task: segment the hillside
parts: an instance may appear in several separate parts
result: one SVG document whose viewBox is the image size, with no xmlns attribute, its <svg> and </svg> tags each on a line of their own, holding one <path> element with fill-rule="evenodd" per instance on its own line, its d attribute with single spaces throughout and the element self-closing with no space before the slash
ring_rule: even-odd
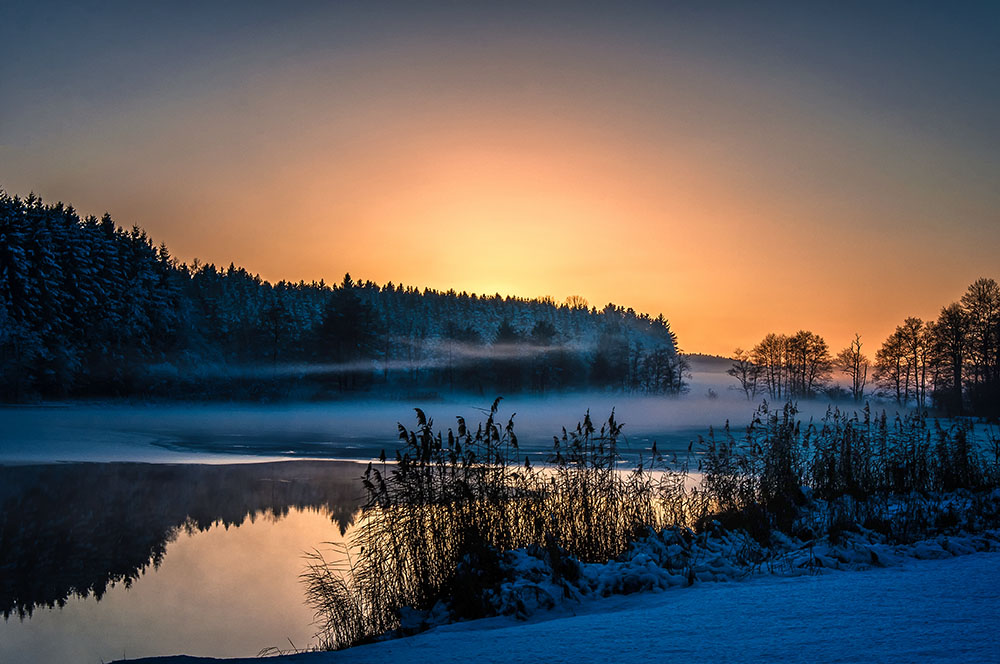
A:
<svg viewBox="0 0 1000 664">
<path fill-rule="evenodd" d="M 0 369 L 0 396 L 8 400 L 77 396 L 116 396 L 230 398 L 319 398 L 358 392 L 397 395 L 461 390 L 484 394 L 592 388 L 674 394 L 683 389 L 684 366 L 668 320 L 610 304 L 598 310 L 576 296 L 559 305 L 551 298 L 534 299 L 427 289 L 354 280 L 347 274 L 340 284 L 269 282 L 235 264 L 223 269 L 196 260 L 190 265 L 175 260 L 164 243 L 156 246 L 141 228 L 120 229 L 110 216 L 81 218 L 71 206 L 49 205 L 33 195 L 23 199 L 0 193 Z"/>
</svg>

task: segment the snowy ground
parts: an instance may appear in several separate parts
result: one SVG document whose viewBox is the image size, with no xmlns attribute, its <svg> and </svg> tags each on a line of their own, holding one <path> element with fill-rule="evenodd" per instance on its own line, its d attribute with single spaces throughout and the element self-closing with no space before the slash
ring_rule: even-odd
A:
<svg viewBox="0 0 1000 664">
<path fill-rule="evenodd" d="M 704 584 L 691 588 L 590 600 L 557 612 L 541 612 L 528 622 L 499 618 L 443 626 L 419 635 L 333 653 L 307 653 L 273 660 L 309 664 L 357 662 L 395 662 L 441 664 L 479 662 L 639 662 L 662 661 L 715 662 L 999 662 L 1000 654 L 1000 553 L 980 553 L 937 560 L 911 560 L 900 566 L 856 572 L 833 572 L 792 578 L 766 577 L 735 583 Z M 174 663 L 211 661 L 189 658 L 161 658 L 142 661 Z"/>
</svg>

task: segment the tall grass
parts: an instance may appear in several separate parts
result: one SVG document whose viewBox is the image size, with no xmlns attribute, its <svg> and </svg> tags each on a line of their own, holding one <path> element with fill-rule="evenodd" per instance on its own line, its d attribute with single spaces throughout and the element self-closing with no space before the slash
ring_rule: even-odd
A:
<svg viewBox="0 0 1000 664">
<path fill-rule="evenodd" d="M 868 408 L 850 414 L 831 409 L 819 423 L 799 421 L 793 403 L 774 410 L 764 403 L 739 438 L 727 427 L 699 441 L 697 473 L 688 473 L 688 461 L 667 464 L 654 445 L 652 454 L 625 468 L 619 454 L 623 428 L 613 413 L 598 429 L 588 412 L 577 426 L 554 437 L 547 463 L 539 468 L 520 452 L 513 417 L 504 422 L 498 418 L 499 398 L 474 432 L 461 417 L 455 430 L 435 431 L 433 421 L 417 408 L 415 430 L 399 425 L 400 448 L 393 463 L 369 464 L 362 481 L 368 496 L 350 548 L 341 552 L 344 562 L 332 565 L 317 552 L 304 575 L 310 604 L 316 610 L 321 648 L 337 649 L 368 642 L 406 625 L 408 614 L 428 615 L 446 605 L 450 618 L 477 618 L 490 611 L 484 598 L 503 581 L 502 553 L 534 545 L 548 551 L 556 570 L 568 555 L 585 562 L 603 562 L 621 555 L 630 543 L 653 531 L 672 526 L 703 528 L 710 520 L 746 530 L 764 544 L 775 529 L 792 532 L 803 505 L 812 497 L 850 505 L 849 518 L 860 523 L 882 513 L 889 495 L 997 487 L 1000 474 L 1000 451 L 990 460 L 971 442 L 968 424 L 940 425 L 919 414 L 888 421 L 885 414 L 873 418 Z"/>
<path fill-rule="evenodd" d="M 719 519 L 726 526 L 744 528 L 760 540 L 766 540 L 772 530 L 790 531 L 808 497 L 839 503 L 841 516 L 861 524 L 885 513 L 886 501 L 892 497 L 950 492 L 961 489 L 975 492 L 1000 487 L 1000 455 L 975 441 L 972 421 L 958 420 L 946 425 L 918 411 L 889 420 L 884 412 L 874 417 L 868 405 L 858 412 L 844 412 L 831 407 L 819 422 L 801 422 L 794 403 L 772 410 L 765 401 L 757 411 L 743 436 L 737 440 L 727 426 L 720 437 L 713 432 L 700 444 L 704 452 L 698 467 L 705 474 L 701 483 L 701 518 Z"/>
<path fill-rule="evenodd" d="M 478 617 L 485 609 L 475 602 L 485 588 L 496 583 L 501 552 L 533 545 L 546 547 L 556 555 L 571 555 L 582 561 L 604 561 L 621 554 L 633 539 L 676 521 L 686 510 L 676 503 L 685 497 L 682 471 L 668 470 L 658 453 L 623 472 L 619 452 L 622 428 L 613 415 L 597 429 L 588 412 L 578 426 L 555 437 L 547 466 L 535 467 L 520 451 L 512 417 L 505 423 L 497 418 L 499 399 L 495 400 L 484 423 L 473 430 L 459 417 L 456 430 L 434 432 L 433 421 L 417 408 L 415 430 L 398 427 L 402 447 L 393 464 L 370 464 L 362 479 L 368 497 L 352 543 L 357 556 L 342 566 L 330 565 L 317 553 L 306 572 L 308 598 L 318 615 L 321 647 L 340 648 L 366 642 L 400 626 L 401 607 L 428 612 L 443 598 L 453 598 L 451 610 L 465 617 Z"/>
</svg>

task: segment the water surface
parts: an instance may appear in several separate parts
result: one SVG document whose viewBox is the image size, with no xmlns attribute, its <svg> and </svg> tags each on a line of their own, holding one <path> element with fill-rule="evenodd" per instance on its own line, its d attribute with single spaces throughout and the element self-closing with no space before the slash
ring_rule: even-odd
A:
<svg viewBox="0 0 1000 664">
<path fill-rule="evenodd" d="M 106 661 L 119 658 L 181 653 L 212 656 L 254 656 L 263 648 L 309 647 L 314 632 L 299 576 L 305 567 L 304 553 L 347 537 L 361 500 L 361 463 L 398 448 L 397 423 L 414 426 L 414 405 L 423 409 L 439 429 L 454 428 L 459 415 L 475 430 L 489 404 L 476 397 L 413 404 L 395 401 L 260 405 L 224 404 L 72 404 L 0 408 L 0 614 L 0 661 Z M 640 397 L 603 393 L 504 400 L 499 414 L 504 422 L 513 416 L 523 452 L 544 463 L 553 437 L 578 422 L 588 410 L 599 427 L 612 411 L 626 426 L 620 449 L 628 462 L 649 454 L 654 439 L 662 453 L 684 455 L 698 436 L 731 420 L 736 436 L 757 407 L 718 383 L 710 399 L 703 380 L 682 398 Z M 803 403 L 803 419 L 823 417 L 827 402 Z"/>
<path fill-rule="evenodd" d="M 308 647 L 314 633 L 301 582 L 305 552 L 344 540 L 358 507 L 360 465 L 352 463 L 294 462 L 237 465 L 75 464 L 0 467 L 0 609 L 7 618 L 0 623 L 0 662 L 98 662 L 127 657 L 180 653 L 220 656 L 256 655 L 263 647 Z"/>
</svg>

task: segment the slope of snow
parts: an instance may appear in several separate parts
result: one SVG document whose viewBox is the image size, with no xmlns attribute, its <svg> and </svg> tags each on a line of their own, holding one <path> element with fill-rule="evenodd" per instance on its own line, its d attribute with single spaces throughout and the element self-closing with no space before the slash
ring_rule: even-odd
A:
<svg viewBox="0 0 1000 664">
<path fill-rule="evenodd" d="M 764 661 L 799 662 L 999 662 L 1000 653 L 1000 554 L 979 553 L 936 560 L 910 560 L 899 566 L 856 572 L 833 572 L 797 577 L 760 577 L 745 582 L 705 584 L 691 588 L 588 600 L 553 612 L 540 612 L 526 623 L 505 617 L 442 626 L 418 635 L 332 653 L 309 653 L 269 660 L 307 664 L 359 662 L 395 662 L 441 664 L 480 662 L 564 662 L 585 663 L 670 661 L 737 662 Z M 159 658 L 142 661 L 174 663 L 211 661 L 191 658 Z"/>
</svg>

